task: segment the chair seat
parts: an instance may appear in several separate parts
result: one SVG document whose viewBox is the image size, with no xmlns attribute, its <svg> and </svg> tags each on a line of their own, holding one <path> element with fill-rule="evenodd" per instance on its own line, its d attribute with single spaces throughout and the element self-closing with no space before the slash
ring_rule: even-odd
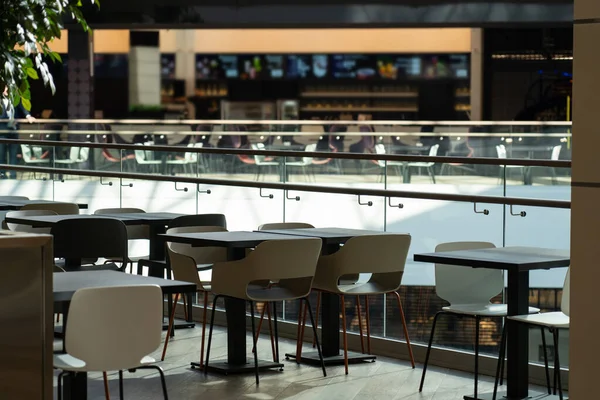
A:
<svg viewBox="0 0 600 400">
<path fill-rule="evenodd" d="M 509 316 L 508 319 L 529 324 L 549 327 L 556 328 L 569 328 L 570 322 L 570 317 L 566 315 L 562 312 L 558 311 L 559 312 L 551 312 L 538 314 L 528 315 Z"/>
<path fill-rule="evenodd" d="M 507 316 L 508 308 L 506 304 L 491 304 L 467 304 L 461 305 L 459 304 L 443 307 L 443 311 L 458 314 L 476 316 L 493 316 L 498 317 Z M 529 313 L 534 314 L 540 311 L 538 308 L 533 307 L 529 307 Z"/>
<path fill-rule="evenodd" d="M 256 285 L 249 285 L 247 291 L 247 296 L 249 300 L 260 302 L 267 302 L 288 300 L 292 300 L 301 298 L 306 296 L 306 293 L 296 293 L 288 288 L 277 286 L 267 287 Z"/>
<path fill-rule="evenodd" d="M 428 168 L 434 165 L 434 163 L 432 162 L 411 162 L 413 163 L 408 163 L 407 166 L 412 167 L 419 167 Z"/>
<path fill-rule="evenodd" d="M 86 368 L 86 363 L 79 359 L 68 354 L 54 354 L 53 360 L 54 368 L 60 369 L 66 371 L 71 371 L 75 372 L 80 371 L 92 371 Z M 139 365 L 135 366 L 124 366 L 120 369 L 132 369 L 141 366 L 155 363 L 156 361 L 153 357 L 145 356 L 141 361 Z"/>
</svg>

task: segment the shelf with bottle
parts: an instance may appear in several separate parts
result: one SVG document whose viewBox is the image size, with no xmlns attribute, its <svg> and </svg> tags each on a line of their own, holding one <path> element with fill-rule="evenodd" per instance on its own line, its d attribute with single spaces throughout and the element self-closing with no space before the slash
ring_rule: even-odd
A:
<svg viewBox="0 0 600 400">
<path fill-rule="evenodd" d="M 209 98 L 214 97 L 227 97 L 228 93 L 228 88 L 226 84 L 203 83 L 196 86 L 195 92 L 196 96 L 201 97 L 205 97 Z"/>
<path fill-rule="evenodd" d="M 470 88 L 468 87 L 460 87 L 455 90 L 455 97 L 470 97 Z"/>
<path fill-rule="evenodd" d="M 333 98 L 337 97 L 366 98 L 418 98 L 418 90 L 414 85 L 398 84 L 389 85 L 349 84 L 338 84 L 327 85 L 323 84 L 307 85 L 303 87 L 299 97 L 306 98 Z"/>
</svg>

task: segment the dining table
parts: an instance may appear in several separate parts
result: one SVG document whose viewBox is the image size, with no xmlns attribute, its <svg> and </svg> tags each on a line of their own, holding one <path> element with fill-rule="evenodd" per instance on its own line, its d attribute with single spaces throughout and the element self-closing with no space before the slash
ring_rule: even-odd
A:
<svg viewBox="0 0 600 400">
<path fill-rule="evenodd" d="M 159 285 L 164 295 L 170 295 L 178 293 L 193 293 L 197 290 L 195 284 L 187 282 L 135 275 L 114 271 L 81 271 L 79 272 L 59 272 L 53 274 L 53 299 L 55 308 L 60 310 L 63 315 L 63 333 L 68 325 L 68 312 L 71 299 L 76 291 L 83 288 L 110 287 L 138 285 Z M 83 372 L 72 373 L 64 376 L 63 395 L 63 400 L 87 400 L 87 373 Z M 68 348 L 63 347 L 63 351 L 68 352 Z"/>
<path fill-rule="evenodd" d="M 339 297 L 335 294 L 323 292 L 322 295 L 320 317 L 321 315 L 322 333 L 321 343 L 324 362 L 328 365 L 339 365 L 344 363 L 344 357 L 340 349 L 340 311 L 341 313 Z M 342 245 L 355 236 L 386 234 L 386 232 L 370 230 L 330 227 L 332 228 L 311 228 L 272 230 L 259 231 L 271 234 L 301 236 L 322 239 L 322 255 L 330 255 L 339 250 Z M 321 363 L 317 351 L 303 352 L 298 361 L 313 364 Z M 364 361 L 375 361 L 376 357 L 372 355 L 348 351 L 348 358 L 351 362 Z M 295 353 L 285 353 L 286 358 L 296 359 L 297 354 Z"/>
<path fill-rule="evenodd" d="M 246 255 L 246 250 L 254 248 L 264 241 L 292 239 L 306 239 L 301 236 L 287 236 L 264 232 L 238 231 L 230 232 L 207 232 L 168 234 L 161 235 L 165 241 L 188 244 L 194 247 L 223 247 L 227 249 L 227 260 L 232 261 L 243 259 Z M 246 301 L 225 296 L 225 310 L 227 325 L 227 359 L 210 361 L 209 370 L 226 374 L 241 373 L 254 373 L 254 363 L 248 363 L 246 341 Z M 282 363 L 258 359 L 259 369 L 284 368 Z M 190 366 L 200 368 L 200 363 L 192 362 Z"/>
<path fill-rule="evenodd" d="M 570 250 L 562 250 L 520 246 L 510 246 L 506 247 L 414 254 L 414 261 L 477 268 L 487 268 L 507 271 L 507 285 L 506 296 L 509 316 L 528 314 L 529 306 L 529 271 L 566 267 L 570 265 Z M 507 344 L 507 391 L 498 393 L 497 400 L 515 400 L 535 399 L 553 400 L 560 397 L 545 393 L 529 392 L 529 328 L 524 324 L 520 324 L 512 320 L 506 320 Z M 464 400 L 490 400 L 494 397 L 491 393 L 478 394 L 477 399 L 470 395 L 465 395 Z"/>
</svg>

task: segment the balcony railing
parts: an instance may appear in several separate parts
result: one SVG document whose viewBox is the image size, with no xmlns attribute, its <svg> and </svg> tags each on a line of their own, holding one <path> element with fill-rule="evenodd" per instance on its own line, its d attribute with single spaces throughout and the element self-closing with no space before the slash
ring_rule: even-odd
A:
<svg viewBox="0 0 600 400">
<path fill-rule="evenodd" d="M 19 139 L 0 139 L 0 146 L 16 146 L 21 154 L 17 164 L 0 164 L 6 178 L 16 172 L 16 179 L 0 180 L 1 195 L 25 195 L 31 198 L 89 203 L 89 210 L 111 207 L 136 207 L 151 211 L 174 211 L 184 213 L 225 213 L 230 230 L 251 230 L 265 222 L 300 221 L 319 226 L 335 226 L 411 233 L 413 240 L 401 292 L 413 343 L 426 342 L 434 314 L 445 304 L 435 295 L 433 266 L 411 262 L 413 253 L 430 252 L 440 242 L 462 240 L 486 240 L 500 246 L 511 245 L 568 248 L 570 229 L 570 123 L 432 123 L 352 122 L 357 126 L 387 126 L 380 132 L 330 132 L 332 126 L 350 126 L 349 122 L 331 122 L 326 134 L 322 122 L 306 121 L 37 121 L 33 125 L 20 124 Z M 558 310 L 565 270 L 531 272 L 530 304 L 545 310 Z M 370 301 L 371 334 L 385 340 L 403 340 L 399 316 L 391 300 L 383 296 Z M 436 339 L 438 347 L 471 351 L 474 331 L 471 321 L 448 321 Z M 501 321 L 488 320 L 482 329 L 482 346 L 489 354 L 497 354 Z M 248 136 L 247 148 L 216 146 L 227 136 Z M 468 154 L 456 155 L 457 150 L 438 151 L 443 141 L 466 143 Z M 350 331 L 358 332 L 358 319 L 352 303 L 346 304 Z M 281 308 L 282 319 L 297 322 L 296 303 Z M 359 153 L 348 153 L 349 147 L 365 137 L 374 139 Z M 281 132 L 281 126 L 306 126 L 323 132 Z M 258 131 L 215 130 L 217 126 L 235 126 L 260 127 Z M 511 158 L 509 148 L 516 142 L 525 142 L 520 148 L 524 158 Z M 435 132 L 402 132 L 406 127 L 431 127 Z M 568 361 L 567 334 L 560 348 L 562 360 Z M 538 344 L 531 345 L 531 361 L 539 363 Z M 132 138 L 139 135 L 135 144 L 114 142 Z M 112 124 L 110 131 L 98 129 L 101 124 Z M 418 139 L 413 145 L 406 144 L 406 137 Z M 507 154 L 500 154 L 496 147 L 503 144 Z M 187 129 L 173 133 L 174 125 Z M 170 139 L 178 135 L 178 142 L 170 144 Z M 438 145 L 437 156 L 430 150 Z M 191 129 L 204 123 L 202 130 Z"/>
</svg>

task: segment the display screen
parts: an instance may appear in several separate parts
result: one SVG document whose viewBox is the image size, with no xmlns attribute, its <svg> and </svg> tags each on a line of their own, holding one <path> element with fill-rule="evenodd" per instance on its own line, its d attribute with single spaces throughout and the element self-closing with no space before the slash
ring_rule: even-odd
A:
<svg viewBox="0 0 600 400">
<path fill-rule="evenodd" d="M 464 54 L 460 55 L 449 55 L 449 64 L 452 74 L 452 78 L 464 79 L 469 78 L 470 64 L 470 59 L 469 55 Z"/>
<path fill-rule="evenodd" d="M 200 80 L 223 79 L 229 78 L 230 79 L 234 79 L 239 77 L 238 66 L 238 57 L 235 55 L 196 55 L 196 78 Z"/>
<path fill-rule="evenodd" d="M 252 80 L 269 78 L 268 73 L 266 70 L 266 65 L 267 63 L 263 55 L 240 55 L 240 78 Z"/>
<path fill-rule="evenodd" d="M 161 77 L 165 79 L 175 79 L 175 54 L 161 54 Z"/>
<path fill-rule="evenodd" d="M 288 55 L 286 59 L 286 77 L 290 79 L 304 78 L 308 78 L 312 75 L 311 70 L 311 59 L 310 55 Z"/>
<path fill-rule="evenodd" d="M 284 77 L 285 68 L 284 57 L 283 55 L 265 55 L 264 57 L 268 78 L 278 79 Z"/>
<path fill-rule="evenodd" d="M 376 77 L 376 72 L 373 58 L 369 55 L 361 55 L 358 54 L 354 55 L 332 55 L 332 73 L 334 78 L 366 79 L 371 79 Z"/>
<path fill-rule="evenodd" d="M 128 77 L 128 54 L 94 54 L 94 76 L 101 78 L 121 78 L 123 79 Z"/>
<path fill-rule="evenodd" d="M 449 65 L 449 55 L 427 55 L 422 57 L 423 62 L 422 69 L 422 74 L 423 78 L 428 79 L 445 78 L 449 78 L 453 76 L 452 72 Z"/>
<path fill-rule="evenodd" d="M 325 78 L 328 76 L 329 68 L 329 59 L 328 55 L 318 54 L 312 55 L 312 73 L 314 78 Z"/>
<path fill-rule="evenodd" d="M 378 76 L 383 79 L 396 79 L 417 78 L 421 76 L 421 59 L 419 56 L 409 55 L 378 55 L 376 61 Z"/>
</svg>

